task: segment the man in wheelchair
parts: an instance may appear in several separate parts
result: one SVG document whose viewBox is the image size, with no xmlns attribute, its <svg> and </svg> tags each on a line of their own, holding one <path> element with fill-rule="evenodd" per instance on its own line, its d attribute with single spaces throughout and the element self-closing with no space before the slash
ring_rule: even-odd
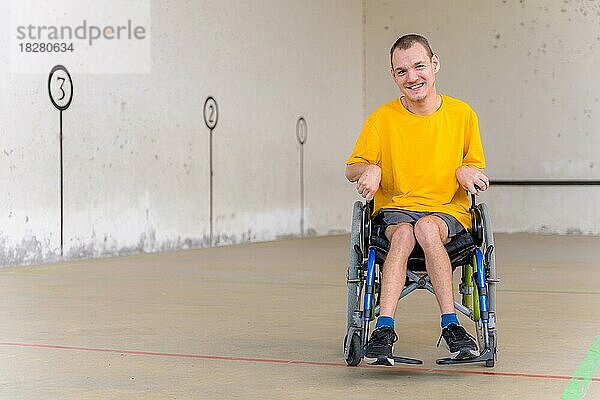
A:
<svg viewBox="0 0 600 400">
<path fill-rule="evenodd" d="M 401 91 L 401 97 L 380 107 L 368 117 L 351 155 L 347 161 L 345 175 L 349 181 L 355 182 L 358 193 L 367 200 L 374 200 L 372 235 L 383 237 L 389 241 L 389 248 L 382 267 L 379 300 L 379 316 L 374 330 L 364 349 L 364 357 L 382 365 L 394 365 L 393 344 L 397 339 L 394 324 L 396 308 L 406 280 L 408 259 L 416 246 L 422 248 L 427 272 L 441 312 L 441 334 L 453 359 L 466 359 L 478 356 L 478 347 L 475 339 L 460 325 L 456 312 L 454 300 L 451 263 L 445 245 L 471 227 L 468 192 L 475 196 L 489 187 L 489 179 L 483 172 L 485 163 L 476 114 L 465 102 L 437 93 L 435 77 L 440 67 L 439 57 L 432 51 L 426 38 L 411 34 L 400 37 L 390 50 L 392 78 Z"/>
</svg>

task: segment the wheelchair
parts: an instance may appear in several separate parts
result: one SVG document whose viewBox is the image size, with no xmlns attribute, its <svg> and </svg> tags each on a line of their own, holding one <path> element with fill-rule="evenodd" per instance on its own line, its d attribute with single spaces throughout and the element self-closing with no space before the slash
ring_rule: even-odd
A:
<svg viewBox="0 0 600 400">
<path fill-rule="evenodd" d="M 480 355 L 467 359 L 442 358 L 435 361 L 441 365 L 484 362 L 487 367 L 493 367 L 497 356 L 496 305 L 496 285 L 499 281 L 496 275 L 493 231 L 488 209 L 485 203 L 476 204 L 475 196 L 471 195 L 471 210 L 472 228 L 453 238 L 446 246 L 453 270 L 460 269 L 462 273 L 461 281 L 458 290 L 462 298 L 460 302 L 455 300 L 455 309 L 474 321 Z M 347 330 L 344 342 L 344 355 L 347 365 L 358 366 L 364 357 L 364 350 L 368 340 L 370 323 L 378 316 L 381 271 L 389 246 L 388 239 L 372 234 L 372 213 L 374 205 L 373 201 L 367 202 L 355 201 L 353 209 L 349 262 L 347 277 L 348 293 L 347 316 Z M 423 251 L 417 243 L 408 260 L 406 283 L 400 295 L 400 299 L 419 289 L 424 289 L 433 294 L 435 293 L 425 268 L 425 260 Z M 394 362 L 410 364 L 422 364 L 421 360 L 403 357 L 394 356 Z"/>
</svg>

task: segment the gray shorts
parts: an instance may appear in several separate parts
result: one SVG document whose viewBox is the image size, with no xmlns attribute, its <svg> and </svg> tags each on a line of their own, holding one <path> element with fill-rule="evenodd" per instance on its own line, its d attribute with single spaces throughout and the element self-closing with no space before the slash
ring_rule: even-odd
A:
<svg viewBox="0 0 600 400">
<path fill-rule="evenodd" d="M 460 234 L 465 230 L 462 224 L 454 217 L 448 214 L 437 212 L 421 212 L 399 209 L 382 209 L 375 217 L 373 221 L 373 234 L 385 238 L 385 231 L 388 226 L 403 223 L 409 223 L 413 225 L 421 218 L 426 216 L 433 215 L 442 219 L 448 227 L 448 234 L 450 239 Z"/>
</svg>

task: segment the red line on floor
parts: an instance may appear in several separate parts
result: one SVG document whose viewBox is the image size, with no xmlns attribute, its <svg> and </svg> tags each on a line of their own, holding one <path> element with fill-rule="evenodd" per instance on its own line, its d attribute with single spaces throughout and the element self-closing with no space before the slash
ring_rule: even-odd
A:
<svg viewBox="0 0 600 400">
<path fill-rule="evenodd" d="M 111 349 L 56 345 L 4 342 L 0 342 L 0 346 L 19 347 L 26 347 L 52 349 L 97 352 L 111 353 L 180 358 L 186 358 L 212 360 L 270 363 L 297 365 L 328 366 L 355 368 L 371 368 L 392 369 L 404 371 L 415 371 L 427 373 L 482 375 L 510 377 L 563 380 L 570 380 L 573 376 L 559 375 L 549 375 L 539 374 L 486 371 L 459 370 L 450 368 L 446 369 L 436 369 L 421 367 L 389 367 L 381 366 L 361 365 L 357 367 L 349 367 L 344 363 L 322 362 L 292 360 L 238 357 L 171 353 L 143 351 Z M 595 377 L 590 380 L 593 382 L 600 382 L 600 377 Z"/>
</svg>

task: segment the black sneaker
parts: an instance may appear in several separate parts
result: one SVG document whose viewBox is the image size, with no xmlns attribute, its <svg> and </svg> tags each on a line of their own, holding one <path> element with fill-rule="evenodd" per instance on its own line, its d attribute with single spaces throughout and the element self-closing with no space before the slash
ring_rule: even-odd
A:
<svg viewBox="0 0 600 400">
<path fill-rule="evenodd" d="M 466 359 L 475 357 L 479 355 L 478 347 L 474 338 L 470 335 L 467 332 L 463 327 L 455 324 L 451 324 L 443 329 L 438 345 L 443 337 L 452 359 Z"/>
<path fill-rule="evenodd" d="M 374 330 L 365 348 L 365 359 L 375 365 L 385 365 L 392 366 L 394 365 L 393 350 L 393 343 L 397 341 L 397 336 L 392 328 L 388 327 L 383 327 Z"/>
</svg>

